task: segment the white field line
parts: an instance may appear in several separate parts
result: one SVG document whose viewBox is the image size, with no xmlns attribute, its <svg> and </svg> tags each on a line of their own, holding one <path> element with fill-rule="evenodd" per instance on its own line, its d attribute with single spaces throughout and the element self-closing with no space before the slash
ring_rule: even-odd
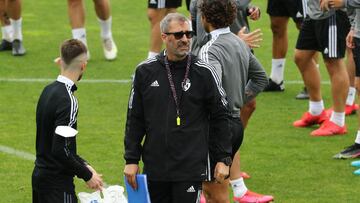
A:
<svg viewBox="0 0 360 203">
<path fill-rule="evenodd" d="M 0 82 L 4 82 L 23 83 L 38 83 L 51 82 L 55 80 L 56 79 L 44 78 L 0 78 Z M 122 79 L 118 80 L 112 79 L 85 79 L 80 81 L 82 82 L 80 83 L 118 83 L 122 84 L 131 83 L 132 80 L 128 79 Z M 294 84 L 303 84 L 303 81 L 299 80 L 294 80 L 290 81 L 284 81 L 284 83 L 289 85 Z M 330 83 L 330 81 L 322 81 L 321 84 L 324 84 L 329 85 Z"/>
<path fill-rule="evenodd" d="M 304 82 L 300 80 L 295 80 L 291 81 L 284 81 L 284 84 L 304 84 Z M 330 85 L 330 81 L 321 81 L 321 84 Z"/>
<path fill-rule="evenodd" d="M 56 79 L 44 78 L 0 78 L 0 82 L 4 82 L 23 83 L 38 83 L 51 82 L 55 80 Z M 118 83 L 122 84 L 129 83 L 133 80 L 127 79 L 122 79 L 118 80 L 112 79 L 86 79 L 79 81 L 82 83 Z"/>
<path fill-rule="evenodd" d="M 0 146 L 0 152 L 1 152 L 12 155 L 17 156 L 17 157 L 31 161 L 35 161 L 36 156 L 27 152 L 21 151 L 7 146 L 1 145 Z"/>
<path fill-rule="evenodd" d="M 36 156 L 27 152 L 22 151 L 18 150 L 15 149 L 7 146 L 1 145 L 0 146 L 0 152 L 1 152 L 12 155 L 16 156 L 23 159 L 31 161 L 35 161 L 36 157 Z M 103 182 L 105 188 L 106 188 L 108 184 L 105 182 Z"/>
</svg>

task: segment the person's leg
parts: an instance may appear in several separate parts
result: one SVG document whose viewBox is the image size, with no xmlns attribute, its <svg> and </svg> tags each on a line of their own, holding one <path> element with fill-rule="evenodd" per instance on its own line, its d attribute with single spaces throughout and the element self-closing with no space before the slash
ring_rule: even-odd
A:
<svg viewBox="0 0 360 203">
<path fill-rule="evenodd" d="M 37 196 L 39 196 L 37 191 L 33 189 L 32 192 L 32 203 L 41 203 L 39 201 L 39 197 Z"/>
<path fill-rule="evenodd" d="M 302 76 L 304 83 L 307 88 L 310 97 L 309 104 L 309 111 L 304 114 L 301 119 L 297 120 L 292 124 L 296 127 L 305 127 L 324 122 L 327 118 L 326 113 L 324 110 L 324 104 L 322 98 L 321 91 L 320 86 L 321 88 L 321 80 L 319 71 L 315 63 L 312 59 L 316 51 L 307 50 L 303 50 L 295 49 L 295 62 Z"/>
<path fill-rule="evenodd" d="M 357 113 L 358 121 L 358 129 L 356 135 L 355 142 L 351 150 L 348 150 L 348 155 L 352 158 L 360 157 L 360 113 Z M 359 62 L 358 60 L 357 66 L 359 66 L 359 68 L 358 67 L 355 69 L 359 69 L 359 73 L 359 74 L 356 75 L 355 84 L 357 96 L 360 97 L 360 38 L 359 41 L 358 46 L 359 44 L 358 51 L 358 57 L 357 55 Z M 359 106 L 360 105 L 360 101 L 358 101 Z"/>
<path fill-rule="evenodd" d="M 321 80 L 319 71 L 314 60 L 312 60 L 313 56 L 315 55 L 316 51 L 308 50 L 302 50 L 296 49 L 295 52 L 295 62 L 302 76 L 304 83 L 307 88 L 310 97 L 310 101 L 313 101 L 318 102 L 322 100 L 320 85 Z"/>
<path fill-rule="evenodd" d="M 256 107 L 256 100 L 254 97 L 254 99 L 245 104 L 241 109 L 240 116 L 241 121 L 243 125 L 244 130 L 245 129 L 252 114 L 255 111 Z"/>
<path fill-rule="evenodd" d="M 356 92 L 358 97 L 360 97 L 360 70 L 359 71 L 359 75 L 356 76 L 355 82 Z M 360 146 L 360 113 L 357 113 L 358 119 L 358 129 L 357 136 L 355 142 L 356 143 Z M 357 59 L 360 60 L 360 50 L 359 51 L 359 57 L 358 55 L 359 59 Z M 360 104 L 360 99 L 358 102 L 359 106 Z M 360 39 L 359 41 L 359 47 L 360 45 Z M 358 155 L 360 156 L 360 150 Z M 360 65 L 360 61 L 359 61 L 359 65 Z M 360 47 L 358 48 L 360 49 Z M 360 67 L 358 68 L 360 69 Z"/>
<path fill-rule="evenodd" d="M 346 102 L 345 110 L 345 114 L 348 115 L 355 113 L 359 108 L 360 107 L 356 104 L 355 103 L 356 92 L 355 83 L 355 64 L 353 54 L 351 49 L 349 48 L 346 49 L 347 58 L 346 63 L 347 71 L 349 79 L 349 88 L 347 97 Z"/>
<path fill-rule="evenodd" d="M 149 49 L 148 58 L 150 58 L 156 55 L 160 52 L 162 48 L 162 44 L 160 28 L 160 22 L 167 14 L 172 12 L 176 12 L 176 8 L 148 8 L 148 9 L 147 13 L 150 24 L 150 31 L 151 29 L 150 36 L 150 45 Z"/>
<path fill-rule="evenodd" d="M 100 25 L 101 33 L 102 44 L 103 44 L 104 55 L 107 60 L 113 60 L 116 58 L 117 54 L 117 48 L 112 35 L 112 27 L 111 29 L 112 23 L 112 18 L 110 12 L 110 4 L 109 0 L 94 0 L 94 3 L 95 9 L 98 19 Z"/>
<path fill-rule="evenodd" d="M 256 107 L 256 102 L 255 98 L 246 104 L 241 108 L 240 117 L 241 121 L 243 125 L 244 131 L 252 114 L 255 111 Z M 233 159 L 233 162 L 230 168 L 230 180 L 235 180 L 241 178 L 242 178 L 242 173 L 240 169 L 240 153 L 238 150 L 235 155 Z"/>
<path fill-rule="evenodd" d="M 10 25 L 10 21 L 8 17 L 8 14 L 6 12 L 7 5 L 7 1 L 5 0 L 0 0 L 0 24 L 2 27 Z"/>
<path fill-rule="evenodd" d="M 110 15 L 110 5 L 109 0 L 93 0 L 97 17 L 101 20 L 105 20 L 109 19 Z"/>
<path fill-rule="evenodd" d="M 268 86 L 263 91 L 284 91 L 285 89 L 283 82 L 284 78 L 285 60 L 288 47 L 288 39 L 287 28 L 289 19 L 292 15 L 292 13 L 295 8 L 295 6 L 292 1 L 278 0 L 267 0 L 267 12 L 270 17 L 270 23 L 273 36 L 272 47 L 272 61 L 271 72 Z"/>
<path fill-rule="evenodd" d="M 13 24 L 14 34 L 14 39 L 22 40 L 22 30 L 21 8 L 21 0 L 8 0 L 6 12 L 10 18 L 11 24 Z M 15 23 L 15 25 L 14 25 L 13 23 Z"/>
<path fill-rule="evenodd" d="M 345 114 L 346 116 L 352 114 L 356 113 L 356 112 L 359 108 L 359 107 L 356 103 L 355 105 L 356 90 L 354 82 L 355 84 L 355 64 L 352 52 L 352 50 L 348 48 L 346 50 L 347 57 L 346 64 L 346 68 L 348 76 L 349 82 L 349 89 L 347 95 L 345 109 Z M 333 109 L 331 107 L 328 111 L 329 113 L 330 115 Z"/>
<path fill-rule="evenodd" d="M 215 181 L 207 182 L 203 182 L 202 186 L 203 188 L 203 190 L 206 200 L 207 203 L 228 203 L 230 202 L 229 195 L 228 187 L 229 183 L 229 179 L 227 179 L 222 183 L 216 183 Z"/>
<path fill-rule="evenodd" d="M 356 158 L 360 156 L 360 114 L 358 113 L 357 112 L 358 120 L 358 130 L 357 130 L 354 143 L 346 148 L 340 152 L 334 155 L 333 158 L 338 159 L 343 159 Z M 357 95 L 360 96 L 360 39 L 356 38 L 353 38 L 353 39 L 355 46 L 352 51 L 353 60 L 355 65 L 355 86 Z M 349 76 L 350 78 L 350 73 Z"/>
<path fill-rule="evenodd" d="M 21 10 L 22 12 L 21 0 L 9 0 L 7 4 L 7 12 L 10 18 L 11 23 L 13 30 L 13 39 L 12 54 L 15 56 L 21 56 L 25 54 L 26 52 L 22 42 L 23 40 L 22 29 L 22 25 Z"/>
<path fill-rule="evenodd" d="M 169 182 L 151 181 L 148 180 L 148 187 L 150 198 L 152 202 L 167 203 L 172 202 L 171 196 L 172 188 L 171 183 Z"/>
<path fill-rule="evenodd" d="M 10 21 L 6 13 L 6 7 L 7 5 L 6 0 L 0 0 L 0 22 L 1 26 L 2 38 L 0 46 L 0 51 L 3 51 L 12 50 L 12 43 L 13 39 L 12 37 L 13 33 L 13 29 L 10 23 Z"/>
<path fill-rule="evenodd" d="M 243 136 L 243 127 L 240 118 L 231 117 L 229 120 L 230 131 L 232 136 L 232 141 L 233 153 L 232 151 L 233 164 L 230 168 L 230 175 L 231 177 L 231 170 L 234 171 L 238 175 L 232 174 L 232 177 L 237 178 L 240 171 L 240 161 L 239 157 L 235 157 L 235 154 L 238 154 L 238 150 L 242 144 Z M 229 179 L 227 179 L 222 183 L 218 183 L 214 181 L 208 182 L 203 182 L 203 189 L 205 197 L 207 202 L 217 202 L 221 203 L 222 202 L 227 203 L 225 202 L 230 202 L 229 195 L 228 187 L 229 183 Z M 238 193 L 235 191 L 246 190 L 242 193 L 238 195 L 243 196 L 247 190 L 244 184 L 243 185 L 239 185 L 239 187 L 234 189 L 234 194 Z M 211 169 L 212 169 L 211 173 L 213 176 L 213 170 L 215 166 L 215 161 L 211 155 L 212 153 L 210 150 Z"/>
<path fill-rule="evenodd" d="M 346 46 L 345 38 L 349 30 L 347 14 L 345 12 L 338 10 L 335 14 L 323 20 L 319 20 L 315 21 L 315 31 L 322 54 L 327 69 L 330 76 L 332 97 L 333 101 L 333 110 L 329 120 L 325 121 L 320 127 L 320 128 L 312 132 L 311 135 L 316 136 L 326 136 L 344 134 L 347 132 L 345 121 L 345 105 L 349 87 L 349 79 L 344 61 Z"/>
<path fill-rule="evenodd" d="M 13 20 L 17 20 L 21 19 L 21 13 L 22 9 L 21 4 L 22 3 L 21 0 L 8 0 L 7 6 L 7 10 L 9 17 Z"/>
<path fill-rule="evenodd" d="M 240 153 L 241 152 L 237 151 L 234 156 L 232 166 L 231 164 L 230 171 L 230 182 L 233 192 L 233 197 L 234 195 L 236 201 L 243 201 L 245 197 L 246 198 L 256 198 L 259 200 L 267 201 L 268 200 L 273 199 L 273 197 L 259 194 L 251 192 L 247 192 L 249 191 L 246 186 L 244 182 L 244 177 L 243 179 L 240 165 Z M 241 109 L 240 117 L 243 128 L 245 129 L 252 114 L 255 111 L 256 107 L 256 100 L 254 99 L 252 100 L 246 104 Z"/>
<path fill-rule="evenodd" d="M 85 8 L 83 2 L 83 0 L 68 0 L 68 12 L 70 23 L 72 30 L 72 35 L 74 39 L 77 39 L 84 43 L 87 47 L 86 31 L 85 26 Z"/>
<path fill-rule="evenodd" d="M 303 114 L 302 118 L 292 123 L 294 127 L 306 127 L 317 124 L 321 124 L 323 122 L 328 119 L 325 111 L 320 88 L 321 81 L 319 69 L 317 68 L 316 63 L 313 59 L 316 52 L 321 49 L 318 44 L 318 40 L 316 36 L 315 28 L 316 28 L 315 21 L 311 19 L 306 19 L 303 23 L 297 40 L 294 60 L 300 72 L 305 85 L 307 88 L 310 97 L 309 104 L 309 110 Z"/>
<path fill-rule="evenodd" d="M 282 82 L 283 82 L 284 74 L 285 63 L 288 46 L 288 40 L 287 29 L 289 17 L 270 16 L 271 28 L 273 34 L 272 57 L 272 62 L 270 78 L 271 80 L 269 84 L 265 89 L 265 91 L 275 91 L 275 88 L 271 88 L 271 86 L 278 85 L 277 91 L 283 91 L 284 89 Z"/>
<path fill-rule="evenodd" d="M 333 158 L 336 159 L 347 159 L 360 157 L 360 115 L 358 112 L 357 114 L 358 124 L 358 128 L 355 136 L 355 140 L 353 144 L 347 147 L 340 152 L 334 155 Z M 358 97 L 360 96 L 360 75 L 359 73 L 359 76 L 356 76 L 355 81 L 356 92 Z M 360 58 L 360 53 L 359 56 Z M 360 70 L 358 71 L 360 72 Z"/>
<path fill-rule="evenodd" d="M 328 72 L 330 76 L 331 86 L 332 97 L 333 101 L 334 109 L 335 112 L 344 112 L 346 98 L 348 93 L 349 81 L 345 65 L 343 59 L 324 59 L 325 64 L 327 68 Z"/>
<path fill-rule="evenodd" d="M 285 59 L 288 47 L 288 38 L 287 29 L 289 18 L 290 17 L 282 17 L 270 16 L 271 28 L 273 35 L 273 40 L 272 53 L 273 59 Z M 274 81 L 277 82 L 279 81 Z"/>
<path fill-rule="evenodd" d="M 74 29 L 84 28 L 85 24 L 85 9 L 84 5 L 83 0 L 68 0 L 68 12 L 71 28 Z"/>
<path fill-rule="evenodd" d="M 347 131 L 345 123 L 345 107 L 346 97 L 348 92 L 349 86 L 349 82 L 347 73 L 346 68 L 344 62 L 342 58 L 324 58 L 324 61 L 330 76 L 331 84 L 331 88 L 333 104 L 333 110 L 331 114 L 330 119 L 321 124 L 320 128 L 311 132 L 311 136 L 325 136 L 334 135 L 345 134 Z"/>
<path fill-rule="evenodd" d="M 305 84 L 303 88 L 295 97 L 295 99 L 304 100 L 309 99 L 309 95 L 306 87 Z M 313 59 L 315 63 L 317 68 L 319 68 L 319 54 L 320 53 L 316 52 L 313 58 Z"/>
<path fill-rule="evenodd" d="M 76 196 L 74 191 L 70 192 L 61 190 L 48 190 L 44 191 L 35 191 L 35 194 L 33 191 L 33 203 L 57 203 L 76 203 L 78 200 Z"/>
</svg>

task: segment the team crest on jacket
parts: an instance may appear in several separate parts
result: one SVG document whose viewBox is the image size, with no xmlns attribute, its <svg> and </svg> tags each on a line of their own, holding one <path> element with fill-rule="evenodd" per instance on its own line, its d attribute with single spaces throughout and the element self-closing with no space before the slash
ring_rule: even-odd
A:
<svg viewBox="0 0 360 203">
<path fill-rule="evenodd" d="M 188 78 L 183 82 L 182 83 L 182 87 L 183 91 L 186 91 L 190 88 L 191 84 L 190 80 Z"/>
</svg>

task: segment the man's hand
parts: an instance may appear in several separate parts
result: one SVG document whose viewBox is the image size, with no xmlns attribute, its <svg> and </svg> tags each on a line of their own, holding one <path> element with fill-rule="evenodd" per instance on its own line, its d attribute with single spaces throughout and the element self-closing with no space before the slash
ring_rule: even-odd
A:
<svg viewBox="0 0 360 203">
<path fill-rule="evenodd" d="M 345 3 L 344 4 L 344 0 L 328 0 L 329 7 L 331 8 L 335 8 L 335 9 L 339 8 L 343 8 Z"/>
<path fill-rule="evenodd" d="M 351 29 L 348 34 L 346 38 L 346 43 L 347 47 L 351 48 L 351 49 L 355 48 L 355 45 L 353 41 L 354 31 L 355 30 Z"/>
<path fill-rule="evenodd" d="M 344 4 L 344 0 L 320 0 L 320 7 L 322 11 L 327 11 L 331 9 L 334 9 L 343 8 L 345 3 Z"/>
<path fill-rule="evenodd" d="M 262 36 L 263 34 L 260 29 L 257 29 L 252 32 L 246 34 L 245 32 L 247 28 L 245 27 L 243 27 L 238 33 L 237 35 L 243 40 L 244 40 L 247 45 L 251 48 L 258 48 L 260 47 L 260 43 L 262 40 Z"/>
<path fill-rule="evenodd" d="M 228 178 L 230 170 L 229 166 L 227 166 L 222 162 L 217 162 L 217 163 L 215 167 L 214 175 L 215 179 L 217 182 L 221 183 L 227 178 Z"/>
<path fill-rule="evenodd" d="M 92 189 L 97 190 L 101 190 L 103 186 L 103 184 L 102 175 L 97 173 L 92 167 L 88 165 L 89 166 L 87 166 L 92 173 L 92 176 L 90 180 L 86 182 L 87 186 Z"/>
<path fill-rule="evenodd" d="M 328 11 L 330 9 L 329 4 L 329 0 L 320 0 L 320 9 L 323 11 Z"/>
<path fill-rule="evenodd" d="M 260 13 L 260 8 L 258 7 L 253 7 L 249 9 L 249 15 L 250 13 L 249 17 L 250 19 L 255 21 L 259 19 L 260 17 L 261 11 Z"/>
<path fill-rule="evenodd" d="M 131 186 L 134 190 L 137 190 L 137 187 L 136 176 L 139 172 L 139 168 L 137 164 L 126 164 L 124 170 L 124 174 L 126 178 L 126 179 Z"/>
</svg>

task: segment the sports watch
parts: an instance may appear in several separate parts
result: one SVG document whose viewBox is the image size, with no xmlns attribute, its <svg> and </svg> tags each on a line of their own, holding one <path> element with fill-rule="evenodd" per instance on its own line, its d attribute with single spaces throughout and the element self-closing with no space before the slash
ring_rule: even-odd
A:
<svg viewBox="0 0 360 203">
<path fill-rule="evenodd" d="M 232 163 L 232 158 L 230 157 L 226 157 L 221 159 L 220 158 L 220 162 L 224 163 L 226 166 L 230 166 Z"/>
</svg>

